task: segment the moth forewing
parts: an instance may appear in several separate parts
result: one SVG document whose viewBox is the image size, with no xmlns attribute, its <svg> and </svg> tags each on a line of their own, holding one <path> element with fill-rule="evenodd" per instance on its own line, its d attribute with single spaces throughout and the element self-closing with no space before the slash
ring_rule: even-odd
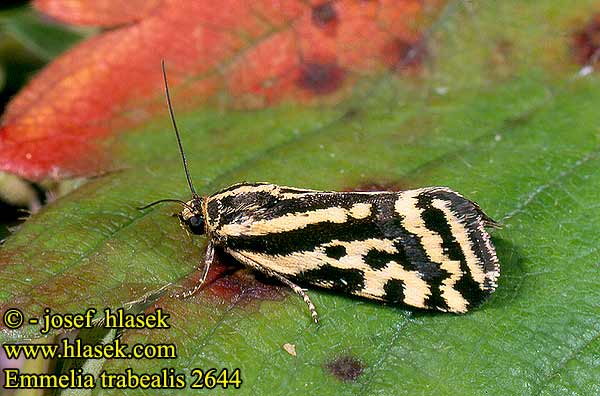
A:
<svg viewBox="0 0 600 396">
<path fill-rule="evenodd" d="M 363 297 L 422 308 L 454 312 L 465 312 L 485 299 L 495 288 L 499 270 L 498 261 L 488 233 L 484 229 L 485 216 L 478 206 L 450 189 L 437 187 L 397 192 L 326 192 L 293 188 L 266 183 L 242 183 L 215 193 L 206 200 L 207 231 L 214 243 L 243 263 L 268 274 L 278 274 L 293 282 L 327 288 Z"/>
</svg>

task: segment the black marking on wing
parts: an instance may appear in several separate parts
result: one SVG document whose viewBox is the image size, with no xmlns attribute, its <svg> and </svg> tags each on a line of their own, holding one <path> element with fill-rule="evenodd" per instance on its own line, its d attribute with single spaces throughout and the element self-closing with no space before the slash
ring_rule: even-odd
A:
<svg viewBox="0 0 600 396">
<path fill-rule="evenodd" d="M 375 249 L 370 249 L 367 253 L 363 258 L 364 262 L 371 266 L 373 269 L 380 270 L 387 267 L 388 263 L 393 259 L 394 254 L 393 254 Z"/>
<path fill-rule="evenodd" d="M 206 221 L 216 221 L 219 219 L 220 211 L 221 213 L 220 205 L 219 201 L 209 201 L 207 205 L 208 220 L 207 218 Z"/>
<path fill-rule="evenodd" d="M 233 224 L 240 221 L 250 213 L 256 212 L 258 207 L 261 213 L 268 213 L 277 207 L 279 200 L 276 196 L 267 191 L 242 193 L 228 196 L 219 199 L 221 211 L 219 221 L 219 225 L 226 224 Z M 209 207 L 212 202 L 209 201 Z"/>
<path fill-rule="evenodd" d="M 286 186 L 279 186 L 279 192 L 282 193 L 304 194 L 307 193 L 322 193 L 325 191 L 321 191 L 313 190 L 299 188 Z"/>
<path fill-rule="evenodd" d="M 423 247 L 421 237 L 409 232 L 403 227 L 401 215 L 397 213 L 394 206 L 397 196 L 396 194 L 394 200 L 387 205 L 383 205 L 379 220 L 382 228 L 387 237 L 395 239 L 394 245 L 398 253 L 389 254 L 391 253 L 380 252 L 380 258 L 383 259 L 386 255 L 389 261 L 394 261 L 403 266 L 407 271 L 416 271 L 421 274 L 421 278 L 427 282 L 430 286 L 430 296 L 425 302 L 427 306 L 444 310 L 448 308 L 445 300 L 441 297 L 441 293 L 439 288 L 443 281 L 449 274 L 440 267 L 440 263 L 432 262 Z M 388 299 L 388 292 L 383 299 L 389 302 L 395 302 Z M 396 298 L 392 292 L 391 299 Z"/>
<path fill-rule="evenodd" d="M 303 196 L 285 199 L 280 199 L 267 211 L 261 214 L 261 219 L 268 220 L 290 214 L 298 214 L 321 209 L 325 209 L 335 207 L 339 207 L 347 209 L 358 203 L 369 203 L 373 198 L 365 195 L 361 196 L 349 193 L 323 193 L 309 193 Z"/>
<path fill-rule="evenodd" d="M 468 234 L 468 238 L 471 247 L 474 253 L 483 264 L 483 272 L 486 273 L 500 270 L 498 269 L 498 261 L 494 251 L 487 248 L 486 242 L 489 241 L 489 235 L 479 227 L 481 221 L 485 224 L 489 221 L 494 221 L 485 215 L 478 205 L 469 200 L 459 197 L 462 199 L 451 199 L 453 212 L 461 215 L 456 215 L 464 224 Z M 490 277 L 486 277 L 484 283 L 484 290 L 478 289 L 471 295 L 469 291 L 465 291 L 465 297 L 475 305 L 479 305 L 495 288 Z M 462 282 L 457 282 L 457 288 L 462 287 Z"/>
<path fill-rule="evenodd" d="M 400 303 L 400 304 L 404 303 L 404 284 L 401 280 L 395 279 L 388 280 L 384 286 L 385 295 L 383 297 L 384 300 L 390 303 Z"/>
<path fill-rule="evenodd" d="M 424 249 L 421 241 L 421 237 L 406 230 L 402 224 L 402 219 L 396 211 L 394 206 L 398 197 L 395 193 L 391 198 L 381 202 L 377 207 L 377 222 L 383 234 L 386 238 L 395 240 L 394 245 L 398 252 L 391 255 L 390 259 L 405 267 L 406 270 L 415 271 L 421 271 L 421 268 L 427 268 L 432 264 L 439 267 L 439 264 L 431 262 Z"/>
<path fill-rule="evenodd" d="M 325 248 L 325 254 L 329 257 L 338 260 L 343 257 L 346 256 L 347 252 L 345 247 L 340 245 L 335 245 L 333 246 L 329 246 Z"/>
<path fill-rule="evenodd" d="M 307 283 L 324 287 L 344 293 L 355 294 L 364 288 L 364 273 L 358 269 L 342 269 L 334 267 L 328 264 L 325 264 L 318 268 L 305 271 L 293 277 L 294 281 L 301 283 Z"/>
<path fill-rule="evenodd" d="M 458 243 L 455 241 L 443 212 L 436 208 L 431 207 L 431 198 L 420 197 L 418 205 L 423 208 L 422 217 L 427 229 L 436 233 L 442 238 L 442 248 L 446 256 L 452 260 L 460 260 L 461 264 L 461 270 L 464 270 L 463 266 L 466 266 L 466 261 Z M 444 298 L 442 297 L 440 287 L 443 281 L 451 275 L 446 271 L 441 269 L 438 264 L 435 274 L 430 272 L 431 277 L 428 281 L 431 287 L 431 294 L 428 298 L 426 304 L 429 306 L 447 309 L 448 306 Z"/>
<path fill-rule="evenodd" d="M 481 290 L 478 283 L 474 280 L 461 247 L 453 235 L 449 224 L 443 212 L 436 208 L 431 206 L 433 199 L 440 199 L 451 203 L 450 210 L 460 218 L 459 213 L 463 216 L 468 216 L 474 212 L 474 208 L 469 201 L 457 195 L 444 191 L 438 191 L 431 193 L 423 194 L 419 195 L 418 206 L 423 209 L 422 217 L 428 229 L 438 234 L 443 239 L 442 247 L 447 257 L 460 262 L 460 269 L 463 273 L 461 278 L 455 283 L 454 288 L 468 301 L 470 305 L 479 305 L 489 294 L 489 292 Z M 466 223 L 465 228 L 469 234 L 474 230 L 473 224 Z M 429 300 L 431 301 L 434 297 L 433 293 Z M 432 301 L 429 305 L 434 305 Z"/>
<path fill-rule="evenodd" d="M 372 215 L 362 219 L 351 219 L 343 223 L 337 223 L 325 222 L 307 225 L 303 228 L 284 232 L 255 236 L 242 235 L 228 238 L 227 244 L 230 249 L 265 253 L 271 255 L 287 255 L 294 252 L 303 251 L 312 251 L 317 247 L 335 240 L 344 241 L 352 241 L 384 237 L 375 221 L 375 217 Z"/>
<path fill-rule="evenodd" d="M 496 260 L 494 253 L 484 248 L 485 244 L 483 243 L 485 239 L 489 238 L 488 234 L 483 235 L 477 227 L 480 223 L 487 224 L 491 222 L 492 226 L 497 226 L 497 223 L 485 214 L 477 204 L 467 199 L 452 191 L 439 189 L 434 192 L 435 196 L 432 198 L 438 198 L 449 202 L 451 210 L 464 225 L 470 238 L 471 246 L 481 248 L 479 249 L 474 249 L 474 253 L 484 265 L 484 272 L 487 272 L 496 270 Z"/>
</svg>

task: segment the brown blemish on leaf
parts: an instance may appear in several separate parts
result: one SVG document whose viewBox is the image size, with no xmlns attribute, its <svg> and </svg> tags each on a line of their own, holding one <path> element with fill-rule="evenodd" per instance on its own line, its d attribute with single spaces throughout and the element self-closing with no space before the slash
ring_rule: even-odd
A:
<svg viewBox="0 0 600 396">
<path fill-rule="evenodd" d="M 383 53 L 384 60 L 387 63 L 391 70 L 398 72 L 407 71 L 418 71 L 421 67 L 428 53 L 424 40 L 420 39 L 413 41 L 400 38 L 396 38 L 384 46 Z"/>
<path fill-rule="evenodd" d="M 366 181 L 357 185 L 348 187 L 342 190 L 349 192 L 365 192 L 388 191 L 403 191 L 411 188 L 405 184 L 398 182 L 382 182 L 370 181 Z"/>
<path fill-rule="evenodd" d="M 313 62 L 305 62 L 300 67 L 300 72 L 297 81 L 297 85 L 301 88 L 310 91 L 316 95 L 324 95 L 332 93 L 340 88 L 345 78 L 346 74 L 345 70 L 339 66 L 336 62 L 323 63 Z"/>
<path fill-rule="evenodd" d="M 207 295 L 201 291 L 205 289 L 208 295 L 216 298 L 221 301 L 245 305 L 255 300 L 282 300 L 286 294 L 285 287 L 281 286 L 274 282 L 272 284 L 257 279 L 254 273 L 246 269 L 239 263 L 231 257 L 221 252 L 215 253 L 215 260 L 210 269 L 205 282 L 203 289 L 197 294 Z M 186 288 L 192 288 L 199 279 L 201 275 L 201 271 L 194 271 L 190 278 L 185 281 L 183 285 Z"/>
<path fill-rule="evenodd" d="M 316 5 L 312 7 L 312 23 L 319 27 L 324 27 L 332 24 L 336 22 L 338 17 L 336 10 L 332 1 L 327 1 L 320 4 Z"/>
<path fill-rule="evenodd" d="M 211 286 L 210 291 L 222 298 L 243 304 L 249 303 L 255 300 L 266 300 L 275 301 L 282 300 L 286 294 L 284 286 L 266 283 L 259 280 L 248 270 L 240 270 L 231 275 L 219 279 Z"/>
<path fill-rule="evenodd" d="M 491 49 L 491 54 L 489 62 L 491 70 L 494 74 L 502 78 L 509 77 L 512 71 L 511 65 L 512 65 L 511 61 L 513 57 L 512 55 L 514 50 L 513 43 L 508 40 L 504 39 L 499 39 Z"/>
<path fill-rule="evenodd" d="M 365 367 L 363 363 L 357 358 L 351 355 L 342 355 L 329 362 L 325 363 L 324 368 L 331 374 L 339 380 L 346 382 L 353 382 L 362 374 Z"/>
<path fill-rule="evenodd" d="M 572 51 L 575 62 L 582 65 L 593 65 L 597 63 L 600 58 L 600 14 L 596 14 L 592 18 L 584 27 L 573 34 L 572 43 Z"/>
</svg>

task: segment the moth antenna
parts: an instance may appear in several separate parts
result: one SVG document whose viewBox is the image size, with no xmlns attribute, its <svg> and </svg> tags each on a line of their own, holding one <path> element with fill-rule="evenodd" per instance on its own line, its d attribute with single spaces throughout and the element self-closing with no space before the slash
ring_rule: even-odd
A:
<svg viewBox="0 0 600 396">
<path fill-rule="evenodd" d="M 195 190 L 191 177 L 188 166 L 187 161 L 182 144 L 180 134 L 177 126 L 173 109 L 171 101 L 164 59 L 162 59 L 161 62 L 163 76 L 165 87 L 166 98 L 169 112 L 173 127 L 174 128 L 181 157 L 188 184 L 194 198 L 200 197 Z"/>
<path fill-rule="evenodd" d="M 193 211 L 194 209 L 184 201 L 177 199 L 162 199 L 153 202 L 141 207 L 136 208 L 142 210 L 146 209 L 155 205 L 158 204 L 166 202 L 175 202 L 180 204 L 184 206 Z"/>
</svg>

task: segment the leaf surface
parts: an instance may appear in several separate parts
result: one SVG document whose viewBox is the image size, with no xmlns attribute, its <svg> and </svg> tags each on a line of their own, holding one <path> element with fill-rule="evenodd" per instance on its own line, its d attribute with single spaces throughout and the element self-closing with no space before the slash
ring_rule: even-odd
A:
<svg viewBox="0 0 600 396">
<path fill-rule="evenodd" d="M 241 368 L 243 382 L 241 389 L 217 390 L 225 394 L 394 394 L 584 395 L 597 393 L 600 374 L 597 363 L 600 328 L 599 252 L 597 244 L 600 220 L 598 205 L 600 152 L 597 111 L 600 81 L 596 74 L 582 73 L 572 54 L 571 37 L 586 26 L 593 2 L 573 8 L 563 1 L 539 3 L 505 2 L 483 5 L 449 2 L 428 30 L 430 64 L 416 76 L 403 77 L 391 72 L 360 80 L 351 95 L 333 106 L 285 103 L 255 111 L 237 110 L 218 111 L 207 105 L 180 114 L 178 118 L 197 189 L 204 195 L 243 179 L 322 189 L 348 189 L 380 183 L 404 188 L 446 184 L 474 200 L 505 227 L 492 233 L 501 263 L 500 285 L 490 301 L 467 315 L 418 313 L 316 290 L 309 291 L 322 319 L 315 327 L 302 300 L 277 285 L 258 281 L 244 271 L 228 274 L 226 259 L 211 273 L 210 287 L 187 301 L 163 296 L 152 305 L 169 312 L 171 329 L 127 331 L 122 338 L 125 343 L 175 343 L 179 358 L 168 360 L 109 360 L 104 369 L 121 373 L 128 367 L 147 374 L 168 366 L 188 375 L 193 368 Z M 18 306 L 29 316 L 38 315 L 45 306 L 60 312 L 82 312 L 88 307 L 118 307 L 173 282 L 190 286 L 199 275 L 192 270 L 202 259 L 205 239 L 189 239 L 170 214 L 179 209 L 168 205 L 139 211 L 135 207 L 161 197 L 187 198 L 189 194 L 167 118 L 162 116 L 119 137 L 119 151 L 130 154 L 129 168 L 93 181 L 32 217 L 0 250 L 0 281 L 9 286 L 0 291 L 3 308 Z M 37 328 L 27 326 L 16 332 L 0 332 L 2 340 L 36 337 Z M 285 344 L 294 345 L 296 357 L 284 350 Z M 126 390 L 124 394 L 141 394 L 142 390 Z M 96 389 L 95 394 L 111 394 L 109 390 Z M 171 389 L 154 392 L 171 395 Z"/>
</svg>

